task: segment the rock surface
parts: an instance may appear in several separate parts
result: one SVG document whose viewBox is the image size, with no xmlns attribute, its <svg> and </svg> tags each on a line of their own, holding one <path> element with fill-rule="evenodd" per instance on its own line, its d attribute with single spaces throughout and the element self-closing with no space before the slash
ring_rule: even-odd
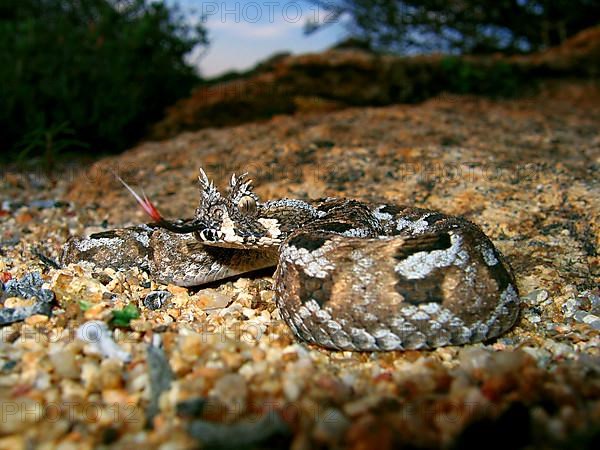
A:
<svg viewBox="0 0 600 450">
<path fill-rule="evenodd" d="M 596 85 L 571 83 L 532 98 L 494 102 L 477 98 L 442 95 L 419 105 L 355 109 L 297 117 L 278 117 L 266 123 L 183 134 L 163 142 L 148 142 L 120 156 L 102 160 L 83 172 L 76 167 L 52 180 L 38 174 L 4 174 L 0 187 L 3 197 L 25 205 L 0 213 L 0 272 L 4 281 L 37 270 L 58 299 L 50 317 L 35 315 L 0 329 L 0 398 L 3 408 L 0 424 L 0 447 L 25 448 L 52 446 L 91 448 L 105 445 L 156 448 L 195 448 L 206 432 L 211 444 L 225 445 L 227 433 L 235 434 L 235 445 L 305 448 L 321 447 L 374 448 L 457 446 L 490 441 L 496 446 L 583 447 L 597 440 L 600 417 L 599 286 L 600 194 L 597 173 L 600 162 L 600 95 Z M 232 171 L 249 171 L 262 198 L 344 196 L 411 204 L 464 215 L 480 225 L 512 263 L 523 300 L 521 318 L 514 329 L 497 340 L 483 344 L 418 352 L 366 353 L 330 352 L 297 343 L 275 309 L 269 273 L 190 290 L 158 283 L 136 266 L 117 271 L 75 264 L 56 270 L 39 259 L 40 252 L 55 260 L 67 237 L 147 220 L 110 172 L 142 187 L 167 216 L 190 216 L 196 205 L 196 176 L 200 165 L 223 186 Z M 142 313 L 125 328 L 112 327 L 111 340 L 131 358 L 110 358 L 96 352 L 93 343 L 77 339 L 76 330 L 90 320 L 111 324 L 112 312 L 133 303 Z M 152 398 L 149 344 L 162 341 L 163 369 L 171 374 L 158 399 Z M 40 197 L 72 202 L 67 206 L 42 208 L 27 206 Z M 147 307 L 153 291 L 165 291 L 157 308 Z"/>
</svg>

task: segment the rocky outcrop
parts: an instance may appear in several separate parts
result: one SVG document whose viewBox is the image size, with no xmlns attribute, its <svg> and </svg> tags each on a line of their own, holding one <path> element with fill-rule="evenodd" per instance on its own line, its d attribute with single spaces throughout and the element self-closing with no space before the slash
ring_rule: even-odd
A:
<svg viewBox="0 0 600 450">
<path fill-rule="evenodd" d="M 180 101 L 168 110 L 165 118 L 153 127 L 150 138 L 163 139 L 185 131 L 239 124 L 251 121 L 264 120 L 275 115 L 335 110 L 350 106 L 381 105 L 418 102 L 444 92 L 487 95 L 493 97 L 510 97 L 528 92 L 536 81 L 558 77 L 575 77 L 596 78 L 600 72 L 600 27 L 583 31 L 560 46 L 537 54 L 507 57 L 502 55 L 453 57 L 441 55 L 406 57 L 379 55 L 355 49 L 334 49 L 321 53 L 296 56 L 280 55 L 243 76 L 220 83 L 200 87 L 188 98 Z"/>
</svg>

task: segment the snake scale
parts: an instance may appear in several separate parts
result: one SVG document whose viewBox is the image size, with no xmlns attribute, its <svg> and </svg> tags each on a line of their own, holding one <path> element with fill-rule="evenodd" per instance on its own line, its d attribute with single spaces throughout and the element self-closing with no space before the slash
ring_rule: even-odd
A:
<svg viewBox="0 0 600 450">
<path fill-rule="evenodd" d="M 199 178 L 200 202 L 193 219 L 171 221 L 164 219 L 147 197 L 141 198 L 123 182 L 155 222 L 147 225 L 111 230 L 83 238 L 73 237 L 65 244 L 61 258 L 63 264 L 85 260 L 100 266 L 119 268 L 138 266 L 147 269 L 156 280 L 183 286 L 199 285 L 259 269 L 277 266 L 274 277 L 275 300 L 282 316 L 298 338 L 330 349 L 368 351 L 424 349 L 478 342 L 496 337 L 513 326 L 518 316 L 519 298 L 513 274 L 505 259 L 479 227 L 466 219 L 420 208 L 390 204 L 364 203 L 353 199 L 329 198 L 313 201 L 283 199 L 260 202 L 245 176 L 232 176 L 226 194 L 222 195 L 201 169 Z"/>
</svg>

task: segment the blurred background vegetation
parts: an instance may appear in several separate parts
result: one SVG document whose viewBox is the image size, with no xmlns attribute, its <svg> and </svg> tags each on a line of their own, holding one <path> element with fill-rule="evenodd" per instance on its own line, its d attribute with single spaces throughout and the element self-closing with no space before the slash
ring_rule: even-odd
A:
<svg viewBox="0 0 600 450">
<path fill-rule="evenodd" d="M 58 153 L 89 151 L 97 152 L 121 150 L 142 137 L 148 125 L 159 118 L 167 105 L 188 94 L 199 79 L 194 68 L 184 62 L 184 56 L 198 45 L 206 45 L 206 34 L 202 28 L 191 29 L 177 10 L 167 8 L 164 4 L 142 0 L 121 1 L 93 0 L 3 0 L 0 5 L 0 126 L 3 135 L 0 144 L 3 155 L 22 161 L 43 157 L 43 163 L 51 163 Z"/>
<path fill-rule="evenodd" d="M 325 0 L 310 0 L 327 13 L 325 22 L 307 22 L 306 33 L 312 33 L 344 16 L 349 17 L 348 32 L 374 50 L 404 53 L 426 53 L 431 52 L 479 54 L 502 52 L 506 54 L 534 52 L 560 44 L 583 29 L 596 25 L 600 19 L 600 2 L 595 0 Z"/>
<path fill-rule="evenodd" d="M 144 137 L 152 124 L 160 120 L 168 106 L 189 95 L 194 87 L 214 83 L 200 78 L 195 67 L 184 59 L 192 50 L 208 46 L 207 29 L 202 23 L 195 25 L 171 3 L 146 0 L 3 0 L 0 5 L 0 145 L 5 161 L 53 163 L 56 158 L 75 154 L 116 152 L 125 149 Z M 378 0 L 348 0 L 330 1 L 308 0 L 326 12 L 327 21 L 306 23 L 306 33 L 313 33 L 337 19 L 347 22 L 349 46 L 371 51 L 406 55 L 441 52 L 453 55 L 494 53 L 519 54 L 534 52 L 559 44 L 579 31 L 598 23 L 600 4 L 597 0 L 432 0 L 410 1 Z M 462 93 L 504 92 L 497 86 L 509 84 L 507 93 L 520 81 L 505 64 L 496 64 L 492 76 L 469 63 L 445 58 L 442 69 L 456 86 L 449 88 Z"/>
</svg>

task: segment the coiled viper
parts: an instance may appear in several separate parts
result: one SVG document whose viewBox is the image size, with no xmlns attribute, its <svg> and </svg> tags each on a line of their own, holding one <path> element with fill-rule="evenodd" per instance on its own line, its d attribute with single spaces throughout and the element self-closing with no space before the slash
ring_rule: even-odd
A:
<svg viewBox="0 0 600 450">
<path fill-rule="evenodd" d="M 192 220 L 166 221 L 146 197 L 142 199 L 126 185 L 156 222 L 145 226 L 119 229 L 67 241 L 62 257 L 63 264 L 87 259 L 101 266 L 124 267 L 134 265 L 146 266 L 157 280 L 185 286 L 197 285 L 270 266 L 277 266 L 274 278 L 275 297 L 282 316 L 298 338 L 327 348 L 364 351 L 418 349 L 477 342 L 498 336 L 513 326 L 518 314 L 518 295 L 513 274 L 503 257 L 479 227 L 465 219 L 429 210 L 390 204 L 371 204 L 349 199 L 328 198 L 316 201 L 284 199 L 260 202 L 246 176 L 232 176 L 226 196 L 220 193 L 201 169 L 200 182 L 200 203 Z"/>
</svg>

